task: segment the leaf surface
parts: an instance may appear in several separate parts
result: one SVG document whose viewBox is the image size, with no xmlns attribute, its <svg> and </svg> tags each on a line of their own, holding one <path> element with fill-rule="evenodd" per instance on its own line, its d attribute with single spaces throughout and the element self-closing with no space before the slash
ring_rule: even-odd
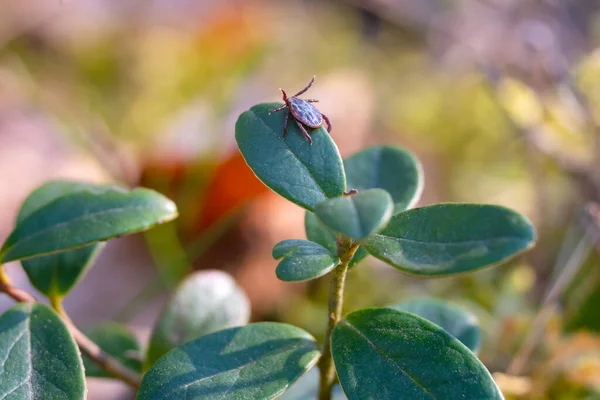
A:
<svg viewBox="0 0 600 400">
<path fill-rule="evenodd" d="M 74 192 L 61 197 L 37 209 L 17 224 L 0 251 L 2 262 L 14 261 L 80 247 L 119 236 L 149 229 L 153 226 L 177 218 L 177 209 L 173 202 L 156 192 L 141 188 L 129 191 L 114 187 L 101 186 L 93 189 Z"/>
<path fill-rule="evenodd" d="M 403 399 L 420 400 L 443 399 L 502 399 L 502 395 L 486 368 L 468 348 L 441 328 L 426 320 L 412 314 L 391 309 L 381 309 L 373 308 L 360 310 L 349 314 L 334 328 L 331 341 L 333 357 L 340 383 L 349 399 L 361 399 L 374 398 L 380 400 L 396 400 Z"/>
<path fill-rule="evenodd" d="M 95 243 L 90 245 L 73 250 L 23 260 L 21 263 L 32 285 L 49 298 L 58 299 L 64 297 L 75 284 L 81 279 L 93 262 L 103 247 L 103 243 Z M 87 190 L 96 190 L 102 187 L 110 187 L 106 185 L 101 185 L 82 182 L 63 180 L 56 180 L 44 183 L 33 191 L 24 201 L 17 217 L 17 224 L 19 224 L 35 211 L 61 197 L 75 192 Z"/>
<path fill-rule="evenodd" d="M 472 351 L 476 354 L 479 349 L 481 344 L 481 334 L 478 320 L 475 315 L 456 305 L 445 302 L 439 299 L 423 297 L 412 299 L 398 304 L 392 307 L 397 310 L 412 313 L 428 320 L 439 326 L 445 330 L 451 335 L 459 340 Z"/>
<path fill-rule="evenodd" d="M 238 146 L 246 162 L 260 180 L 272 190 L 292 202 L 312 211 L 317 204 L 325 199 L 340 196 L 345 190 L 346 182 L 342 160 L 337 147 L 328 133 L 323 127 L 314 129 L 307 128 L 313 140 L 312 146 L 299 130 L 293 119 L 289 120 L 287 137 L 283 138 L 283 128 L 287 110 L 269 114 L 271 110 L 281 105 L 277 103 L 258 104 L 240 115 L 235 127 Z"/>
<path fill-rule="evenodd" d="M 46 306 L 38 303 L 29 304 L 19 303 L 0 315 L 0 399 L 14 399 L 41 400 L 84 399 L 86 394 L 84 373 L 79 351 L 67 328 L 55 312 Z"/>
<path fill-rule="evenodd" d="M 323 201 L 316 206 L 315 213 L 321 222 L 335 232 L 340 233 L 355 240 L 361 240 L 385 227 L 392 215 L 393 211 L 393 204 L 391 196 L 385 191 L 381 189 L 369 189 L 354 195 L 339 197 Z"/>
<path fill-rule="evenodd" d="M 416 204 L 420 197 L 423 189 L 423 174 L 421 164 L 413 154 L 403 148 L 395 146 L 383 146 L 379 145 L 368 148 L 344 160 L 348 188 L 360 191 L 377 188 L 386 190 L 392 197 L 394 204 L 394 214 L 410 208 Z"/>
<path fill-rule="evenodd" d="M 239 400 L 244 399 L 271 399 L 277 397 L 315 364 L 319 356 L 318 346 L 314 338 L 302 329 L 286 324 L 267 322 L 260 322 L 241 327 L 227 329 L 204 336 L 172 350 L 155 363 L 145 375 L 137 396 L 137 400 L 178 400 L 184 398 L 188 400 L 215 399 Z"/>
<path fill-rule="evenodd" d="M 276 272 L 278 278 L 283 281 L 303 281 L 317 278 L 324 275 L 333 269 L 339 262 L 339 258 L 322 246 L 316 243 L 305 240 L 292 239 L 279 242 L 273 249 L 272 255 L 276 259 L 282 259 L 278 265 Z"/>
<path fill-rule="evenodd" d="M 394 215 L 385 229 L 378 233 L 370 236 L 364 245 L 370 254 L 409 274 L 434 276 L 460 273 L 504 262 L 533 246 L 536 237 L 534 228 L 525 217 L 505 207 L 491 205 L 473 204 L 445 203 L 410 210 Z"/>
<path fill-rule="evenodd" d="M 310 211 L 306 211 L 305 218 L 305 229 L 307 238 L 311 241 L 319 244 L 329 250 L 333 254 L 337 253 L 336 235 L 320 222 L 316 215 Z M 368 252 L 361 246 L 359 246 L 355 254 L 350 262 L 349 267 L 351 269 L 368 256 Z"/>
</svg>

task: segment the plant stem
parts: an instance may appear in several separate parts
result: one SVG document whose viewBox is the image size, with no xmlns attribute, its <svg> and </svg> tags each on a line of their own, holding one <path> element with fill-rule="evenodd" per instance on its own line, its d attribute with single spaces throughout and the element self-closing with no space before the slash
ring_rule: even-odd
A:
<svg viewBox="0 0 600 400">
<path fill-rule="evenodd" d="M 119 379 L 135 388 L 139 388 L 141 381 L 141 377 L 137 374 L 124 367 L 121 363 L 103 351 L 99 346 L 80 331 L 72 322 L 64 310 L 60 300 L 53 299 L 51 302 L 53 307 L 60 316 L 78 345 L 82 353 L 86 354 L 90 359 L 104 369 L 115 378 Z M 21 289 L 14 287 L 10 279 L 6 274 L 0 263 L 0 291 L 5 293 L 18 302 L 32 303 L 36 302 L 35 297 L 29 293 Z"/>
<path fill-rule="evenodd" d="M 320 379 L 319 400 L 331 400 L 331 388 L 335 382 L 335 370 L 332 357 L 331 348 L 331 335 L 334 328 L 341 318 L 342 314 L 344 284 L 350 261 L 354 255 L 359 245 L 351 240 L 339 235 L 337 241 L 337 254 L 341 261 L 332 272 L 329 291 L 328 310 L 328 323 L 321 357 L 318 365 L 320 370 Z"/>
<path fill-rule="evenodd" d="M 20 302 L 25 302 L 29 303 L 37 301 L 31 294 L 21 289 L 14 287 L 10 279 L 5 272 L 4 268 L 0 263 L 0 292 L 4 292 L 12 298 Z"/>
</svg>

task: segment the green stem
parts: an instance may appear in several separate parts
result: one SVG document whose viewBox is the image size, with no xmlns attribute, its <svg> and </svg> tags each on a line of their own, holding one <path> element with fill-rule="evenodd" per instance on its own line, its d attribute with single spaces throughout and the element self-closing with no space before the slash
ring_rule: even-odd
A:
<svg viewBox="0 0 600 400">
<path fill-rule="evenodd" d="M 337 241 L 337 252 L 340 262 L 332 272 L 329 291 L 328 310 L 328 323 L 321 357 L 318 365 L 320 370 L 320 381 L 319 400 L 331 400 L 331 388 L 335 382 L 335 369 L 332 357 L 331 348 L 331 336 L 333 329 L 341 318 L 342 314 L 344 284 L 350 261 L 353 257 L 359 245 L 351 240 L 340 235 Z"/>
<path fill-rule="evenodd" d="M 60 316 L 64 318 L 68 318 L 68 317 L 63 307 L 62 302 L 62 298 L 61 298 L 57 296 L 50 296 L 49 299 L 52 307 Z"/>
</svg>

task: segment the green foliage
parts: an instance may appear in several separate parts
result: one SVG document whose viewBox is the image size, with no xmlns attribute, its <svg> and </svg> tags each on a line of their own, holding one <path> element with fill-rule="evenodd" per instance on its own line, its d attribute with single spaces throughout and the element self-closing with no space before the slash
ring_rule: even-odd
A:
<svg viewBox="0 0 600 400">
<path fill-rule="evenodd" d="M 364 244 L 370 254 L 409 274 L 433 276 L 453 274 L 469 271 L 503 262 L 530 248 L 535 240 L 535 230 L 526 218 L 511 210 L 500 206 L 469 204 L 456 204 L 448 203 L 413 209 L 395 215 L 385 229 L 379 233 L 369 237 Z"/>
<path fill-rule="evenodd" d="M 72 250 L 52 254 L 44 256 L 37 257 L 22 261 L 22 265 L 32 285 L 42 293 L 48 297 L 54 299 L 60 299 L 66 295 L 72 288 L 83 276 L 87 270 L 92 264 L 104 246 L 104 243 L 97 243 Z"/>
<path fill-rule="evenodd" d="M 274 273 L 283 281 L 307 281 L 331 273 L 327 316 L 328 328 L 321 352 L 315 339 L 302 329 L 282 323 L 264 322 L 249 324 L 250 306 L 244 291 L 223 271 L 194 272 L 180 283 L 155 324 L 144 363 L 140 358 L 141 345 L 126 327 L 111 323 L 92 328 L 88 335 L 106 354 L 91 350 L 84 337 L 49 308 L 38 303 L 17 305 L 0 316 L 0 396 L 24 398 L 84 398 L 85 388 L 82 361 L 74 340 L 109 371 L 105 371 L 85 356 L 88 377 L 118 377 L 139 389 L 136 399 L 240 399 L 328 399 L 423 399 L 438 398 L 499 399 L 503 398 L 487 370 L 475 355 L 480 343 L 479 325 L 471 314 L 442 300 L 414 299 L 391 308 L 359 310 L 341 317 L 345 274 L 369 253 L 405 273 L 426 276 L 457 274 L 504 262 L 531 247 L 536 233 L 526 217 L 500 206 L 468 204 L 440 204 L 410 210 L 418 200 L 423 186 L 422 167 L 411 153 L 399 147 L 374 146 L 342 161 L 335 143 L 323 127 L 311 130 L 312 146 L 291 121 L 284 138 L 283 126 L 287 111 L 270 114 L 276 103 L 256 105 L 238 117 L 235 134 L 242 155 L 257 177 L 276 193 L 306 209 L 305 227 L 308 240 L 282 240 L 273 249 L 272 256 L 280 261 Z M 105 240 L 147 229 L 177 217 L 177 211 L 172 201 L 148 189 L 125 190 L 110 186 L 54 180 L 36 189 L 23 204 L 16 226 L 0 250 L 1 261 L 21 260 L 31 282 L 52 301 L 53 307 L 68 321 L 59 302 L 83 275 Z M 12 286 L 0 265 L 0 289 L 20 301 L 34 301 Z"/>
<path fill-rule="evenodd" d="M 250 313 L 250 304 L 244 292 L 228 274 L 217 270 L 195 272 L 187 277 L 178 287 L 159 317 L 153 330 L 145 362 L 145 369 L 149 368 L 158 359 L 170 350 L 191 340 L 219 330 L 245 324 L 249 321 Z"/>
<path fill-rule="evenodd" d="M 318 204 L 315 210 L 317 217 L 328 227 L 335 232 L 340 233 L 355 240 L 361 240 L 373 233 L 377 232 L 385 226 L 389 221 L 392 215 L 394 205 L 391 196 L 385 191 L 381 189 L 370 189 L 354 195 L 334 198 L 335 199 L 326 200 Z"/>
<path fill-rule="evenodd" d="M 481 342 L 481 334 L 477 318 L 471 313 L 456 305 L 445 302 L 439 299 L 422 297 L 408 300 L 392 307 L 397 310 L 411 313 L 426 319 L 442 328 L 451 335 L 459 340 L 472 351 L 475 353 L 479 350 Z"/>
<path fill-rule="evenodd" d="M 169 221 L 177 216 L 176 206 L 169 200 L 156 192 L 146 189 L 136 189 L 130 192 L 114 187 L 101 186 L 93 189 L 73 192 L 61 197 L 41 207 L 18 223 L 4 244 L 0 252 L 2 262 L 18 260 L 83 246 L 88 244 L 147 229 L 155 225 Z"/>
<path fill-rule="evenodd" d="M 271 189 L 285 198 L 311 211 L 320 202 L 326 199 L 341 196 L 346 187 L 343 163 L 337 147 L 325 129 L 321 127 L 310 132 L 313 142 L 312 147 L 293 122 L 289 122 L 287 136 L 283 139 L 283 128 L 287 110 L 269 115 L 271 110 L 280 106 L 277 102 L 257 105 L 241 114 L 236 124 L 236 138 L 241 152 L 248 165 L 262 182 Z"/>
<path fill-rule="evenodd" d="M 104 246 L 101 242 L 76 249 L 23 260 L 21 263 L 32 285 L 42 293 L 50 298 L 57 299 L 64 297 L 83 275 Z M 96 190 L 102 186 L 80 182 L 58 180 L 48 182 L 35 189 L 24 201 L 17 217 L 17 226 L 35 211 L 59 198 L 72 193 L 87 190 Z"/>
<path fill-rule="evenodd" d="M 276 270 L 276 274 L 279 279 L 283 281 L 301 281 L 313 279 L 320 277 L 332 270 L 339 263 L 340 259 L 322 246 L 316 243 L 310 241 L 293 239 L 283 241 L 277 244 L 273 249 L 272 254 L 275 259 L 282 258 Z"/>
<path fill-rule="evenodd" d="M 119 361 L 124 366 L 132 371 L 139 373 L 142 371 L 142 365 L 141 358 L 142 354 L 141 345 L 133 333 L 126 327 L 117 323 L 110 322 L 99 325 L 93 327 L 87 331 L 87 336 L 97 344 L 99 345 L 101 349 Z M 86 376 L 91 377 L 114 378 L 84 354 L 82 357 L 85 369 Z"/>
<path fill-rule="evenodd" d="M 415 156 L 400 147 L 386 146 L 372 146 L 344 160 L 344 165 L 347 181 L 347 187 L 351 189 L 364 190 L 378 188 L 383 189 L 390 193 L 394 202 L 394 213 L 406 210 L 414 205 L 418 200 L 421 194 L 423 186 L 423 177 L 422 168 Z M 305 228 L 308 239 L 320 244 L 331 252 L 335 254 L 337 250 L 335 233 L 330 230 L 318 219 L 314 213 L 307 211 L 305 218 Z M 350 263 L 350 268 L 352 268 L 367 256 L 368 252 L 361 246 L 357 250 Z"/>
<path fill-rule="evenodd" d="M 392 197 L 394 204 L 394 213 L 404 211 L 414 206 L 419 199 L 423 188 L 423 176 L 421 164 L 416 157 L 404 149 L 392 146 L 374 146 L 357 153 L 344 160 L 348 189 L 357 189 L 359 192 L 368 189 L 378 188 L 386 190 Z"/>
<path fill-rule="evenodd" d="M 84 399 L 86 393 L 83 367 L 76 344 L 58 315 L 46 306 L 41 304 L 26 304 L 22 303 L 14 306 L 0 316 L 0 398 L 13 399 L 37 399 L 41 400 L 76 399 Z"/>
<path fill-rule="evenodd" d="M 378 399 L 430 399 L 434 398 L 447 399 L 503 399 L 500 392 L 489 373 L 473 353 L 459 341 L 438 326 L 424 319 L 409 313 L 388 309 L 373 308 L 356 311 L 345 316 L 334 329 L 331 341 L 333 357 L 340 382 L 347 396 L 351 399 L 363 399 L 371 397 L 376 393 Z"/>
<path fill-rule="evenodd" d="M 321 223 L 316 215 L 310 211 L 306 211 L 305 220 L 305 229 L 307 237 L 310 241 L 317 243 L 324 247 L 333 254 L 337 253 L 336 235 Z M 350 268 L 352 268 L 366 257 L 368 256 L 368 252 L 363 247 L 359 247 L 355 254 L 350 262 Z"/>
<path fill-rule="evenodd" d="M 279 395 L 308 370 L 318 360 L 319 353 L 315 339 L 300 328 L 285 324 L 264 322 L 219 331 L 202 337 L 177 348 L 171 351 L 155 363 L 145 376 L 137 396 L 137 400 L 174 399 L 213 399 L 217 398 L 238 399 L 270 399 Z"/>
</svg>

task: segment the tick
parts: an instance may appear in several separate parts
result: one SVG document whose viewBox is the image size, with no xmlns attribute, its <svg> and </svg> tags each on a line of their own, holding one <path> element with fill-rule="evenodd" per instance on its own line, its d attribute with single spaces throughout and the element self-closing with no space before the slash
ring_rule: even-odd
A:
<svg viewBox="0 0 600 400">
<path fill-rule="evenodd" d="M 297 97 L 306 92 L 313 84 L 315 80 L 315 76 L 314 75 L 309 85 L 293 96 L 289 97 L 283 89 L 278 89 L 282 92 L 283 96 L 284 105 L 271 111 L 270 113 L 282 111 L 286 108 L 288 109 L 288 113 L 285 119 L 283 137 L 287 136 L 287 128 L 290 116 L 293 117 L 297 125 L 311 145 L 312 143 L 312 139 L 305 127 L 306 126 L 313 129 L 320 128 L 323 124 L 324 120 L 327 124 L 327 131 L 331 133 L 332 124 L 328 117 L 322 113 L 314 106 L 310 103 L 318 102 L 318 100 L 312 99 L 303 100 Z"/>
</svg>

